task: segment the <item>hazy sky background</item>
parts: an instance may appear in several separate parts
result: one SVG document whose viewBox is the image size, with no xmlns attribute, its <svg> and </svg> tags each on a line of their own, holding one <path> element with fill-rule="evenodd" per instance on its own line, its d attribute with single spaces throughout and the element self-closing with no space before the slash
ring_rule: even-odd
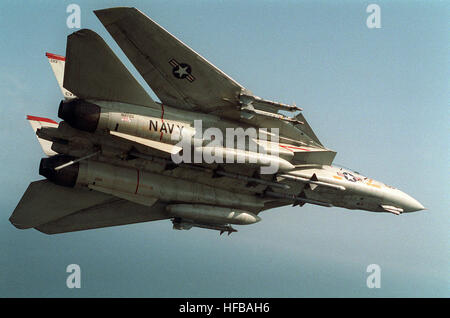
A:
<svg viewBox="0 0 450 318">
<path fill-rule="evenodd" d="M 450 297 L 449 149 L 450 5 L 444 1 L 142 1 L 1 1 L 0 6 L 0 101 L 1 184 L 0 204 L 0 296 L 36 297 L 241 297 Z M 335 161 L 402 190 L 419 200 L 429 210 L 400 216 L 312 206 L 279 208 L 261 213 L 262 221 L 256 225 L 238 227 L 239 232 L 228 237 L 209 230 L 172 231 L 170 220 L 51 236 L 32 230 L 17 230 L 7 220 L 30 182 L 39 179 L 38 166 L 43 153 L 25 117 L 29 114 L 57 119 L 57 107 L 62 97 L 45 55 L 45 51 L 65 55 L 66 35 L 76 31 L 66 27 L 66 6 L 72 2 L 81 6 L 82 28 L 92 29 L 101 35 L 144 86 L 148 88 L 91 10 L 123 5 L 135 6 L 258 96 L 287 103 L 296 102 L 323 143 L 338 153 Z M 79 263 L 82 273 L 82 289 L 66 288 L 66 265 Z M 381 289 L 366 288 L 366 267 L 373 263 L 381 265 Z M 366 8 L 371 2 L 381 6 L 381 29 L 368 29 Z"/>
</svg>

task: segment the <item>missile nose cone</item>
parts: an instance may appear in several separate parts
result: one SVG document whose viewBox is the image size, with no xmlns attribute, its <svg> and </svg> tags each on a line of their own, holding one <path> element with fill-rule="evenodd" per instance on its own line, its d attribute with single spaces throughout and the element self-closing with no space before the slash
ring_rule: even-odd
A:
<svg viewBox="0 0 450 318">
<path fill-rule="evenodd" d="M 237 217 L 240 221 L 242 225 L 247 224 L 253 224 L 258 222 L 262 219 L 258 216 L 252 213 L 247 212 L 242 214 Z"/>
</svg>

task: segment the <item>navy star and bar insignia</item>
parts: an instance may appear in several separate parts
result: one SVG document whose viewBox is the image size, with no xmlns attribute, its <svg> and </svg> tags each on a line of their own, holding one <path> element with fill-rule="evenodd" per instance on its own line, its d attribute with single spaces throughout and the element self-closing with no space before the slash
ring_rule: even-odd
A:
<svg viewBox="0 0 450 318">
<path fill-rule="evenodd" d="M 172 73 L 175 77 L 179 79 L 183 79 L 185 78 L 190 82 L 194 82 L 195 78 L 191 73 L 192 69 L 190 65 L 185 63 L 178 63 L 175 59 L 171 59 L 169 62 L 170 65 L 173 66 Z"/>
</svg>

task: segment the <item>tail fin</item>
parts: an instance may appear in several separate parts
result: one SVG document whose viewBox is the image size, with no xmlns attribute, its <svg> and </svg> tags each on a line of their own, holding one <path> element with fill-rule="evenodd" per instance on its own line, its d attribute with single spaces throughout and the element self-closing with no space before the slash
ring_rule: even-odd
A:
<svg viewBox="0 0 450 318">
<path fill-rule="evenodd" d="M 51 66 L 59 86 L 65 99 L 69 99 L 76 98 L 76 96 L 68 90 L 63 87 L 64 72 L 65 64 L 65 57 L 50 53 L 47 52 L 46 55 Z"/>
<path fill-rule="evenodd" d="M 63 86 L 71 91 L 80 98 L 87 99 L 113 101 L 133 104 L 143 106 L 158 107 L 144 89 L 127 69 L 99 35 L 92 31 L 87 29 L 82 29 L 68 36 L 66 51 L 67 62 L 65 66 L 65 72 Z"/>
<path fill-rule="evenodd" d="M 41 117 L 32 116 L 28 115 L 27 118 L 31 126 L 35 132 L 36 134 L 37 129 L 44 127 L 54 127 L 54 128 L 58 127 L 58 123 L 50 119 Z M 40 144 L 44 152 L 47 156 L 52 156 L 56 154 L 51 148 L 53 142 L 37 137 Z"/>
</svg>

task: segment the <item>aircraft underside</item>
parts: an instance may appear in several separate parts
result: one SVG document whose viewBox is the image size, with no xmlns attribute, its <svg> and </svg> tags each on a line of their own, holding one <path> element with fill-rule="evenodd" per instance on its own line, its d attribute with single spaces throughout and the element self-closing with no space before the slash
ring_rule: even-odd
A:
<svg viewBox="0 0 450 318">
<path fill-rule="evenodd" d="M 185 230 L 196 227 L 231 233 L 236 231 L 234 226 L 255 224 L 261 220 L 261 211 L 286 205 L 301 206 L 306 204 L 398 214 L 425 209 L 420 203 L 399 190 L 349 170 L 331 166 L 336 153 L 323 146 L 297 106 L 266 100 L 254 95 L 135 8 L 111 8 L 94 12 L 160 100 L 155 103 L 99 35 L 85 28 L 68 36 L 65 57 L 50 53 L 46 54 L 65 98 L 58 107 L 59 123 L 50 119 L 34 116 L 27 117 L 46 155 L 39 163 L 39 172 L 45 179 L 31 183 L 9 219 L 19 229 L 34 228 L 44 233 L 53 234 L 159 220 L 171 220 L 174 229 Z"/>
</svg>

